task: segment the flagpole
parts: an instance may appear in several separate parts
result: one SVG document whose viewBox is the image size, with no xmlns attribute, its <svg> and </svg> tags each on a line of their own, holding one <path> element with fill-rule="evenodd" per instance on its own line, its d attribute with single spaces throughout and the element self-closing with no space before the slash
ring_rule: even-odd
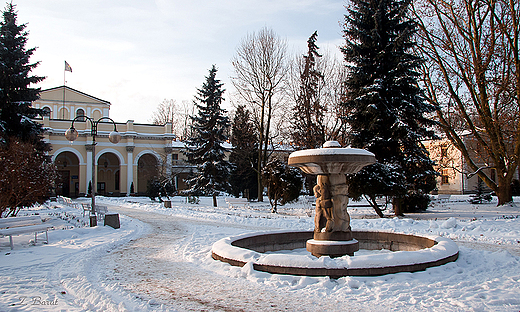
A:
<svg viewBox="0 0 520 312">
<path fill-rule="evenodd" d="M 64 81 L 63 96 L 62 119 L 65 120 L 64 116 L 65 112 L 65 97 L 66 81 L 66 77 L 65 79 L 66 71 L 66 65 L 64 68 Z M 65 62 L 66 64 L 66 61 Z"/>
</svg>

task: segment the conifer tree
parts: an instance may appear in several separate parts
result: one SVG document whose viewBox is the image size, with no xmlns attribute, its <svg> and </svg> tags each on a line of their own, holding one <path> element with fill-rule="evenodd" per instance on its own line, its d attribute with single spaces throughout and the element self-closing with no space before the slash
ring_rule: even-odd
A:
<svg viewBox="0 0 520 312">
<path fill-rule="evenodd" d="M 225 90 L 222 88 L 223 84 L 216 77 L 217 68 L 213 65 L 201 89 L 198 89 L 198 94 L 195 98 L 194 104 L 199 113 L 195 116 L 191 116 L 192 122 L 192 137 L 188 139 L 186 143 L 187 147 L 185 153 L 190 163 L 197 165 L 197 171 L 192 178 L 186 181 L 190 188 L 187 192 L 193 194 L 201 194 L 213 197 L 213 203 L 216 208 L 217 202 L 216 197 L 219 191 L 225 191 L 229 190 L 229 184 L 228 180 L 230 169 L 230 164 L 225 159 L 223 143 L 228 139 L 226 133 L 230 125 L 229 118 L 223 114 L 227 112 L 220 107 L 223 100 L 222 96 Z"/>
<path fill-rule="evenodd" d="M 13 4 L 9 2 L 3 12 L 3 19 L 0 23 L 0 144 L 9 144 L 10 139 L 16 137 L 24 142 L 32 143 L 40 151 L 48 150 L 48 145 L 41 140 L 41 125 L 31 119 L 42 113 L 42 111 L 31 106 L 33 101 L 39 98 L 40 88 L 31 88 L 29 84 L 36 84 L 45 78 L 30 75 L 31 70 L 37 67 L 39 63 L 30 63 L 29 59 L 34 52 L 35 48 L 26 49 L 27 37 L 26 24 L 17 25 L 17 13 Z"/>
<path fill-rule="evenodd" d="M 316 44 L 318 34 L 316 30 L 308 39 L 308 50 L 307 55 L 304 55 L 302 65 L 300 71 L 300 90 L 293 109 L 292 128 L 292 140 L 298 147 L 303 149 L 318 148 L 322 146 L 325 141 L 325 131 L 323 123 L 323 119 L 325 108 L 320 102 L 319 88 L 323 81 L 324 77 L 317 67 L 317 61 L 321 56 L 318 52 L 319 47 Z"/>
<path fill-rule="evenodd" d="M 42 115 L 42 110 L 32 108 L 32 102 L 39 97 L 40 88 L 31 88 L 29 84 L 36 84 L 45 78 L 30 75 L 30 73 L 38 64 L 28 62 L 36 48 L 26 49 L 27 37 L 26 24 L 17 25 L 17 13 L 13 4 L 9 2 L 2 13 L 2 19 L 0 23 L 0 168 L 0 182 L 0 216 L 16 215 L 21 208 L 44 202 L 48 197 L 56 177 L 56 169 L 51 159 L 46 153 L 50 148 L 49 144 L 44 142 L 41 135 L 42 126 L 33 120 L 38 114 Z"/>
<path fill-rule="evenodd" d="M 365 168 L 352 178 L 351 193 L 363 193 L 374 204 L 376 195 L 392 195 L 396 215 L 402 214 L 402 208 L 415 209 L 427 209 L 427 194 L 435 188 L 435 173 L 432 162 L 420 140 L 434 138 L 434 134 L 428 127 L 434 125 L 425 115 L 434 111 L 434 107 L 425 102 L 417 82 L 418 70 L 422 60 L 413 54 L 413 49 L 416 45 L 413 39 L 417 26 L 407 15 L 411 0 L 352 0 L 346 16 L 344 34 L 347 43 L 342 49 L 349 71 L 346 86 L 349 93 L 344 105 L 351 113 L 347 118 L 351 129 L 349 141 L 353 147 L 365 148 L 374 153 L 378 163 Z M 364 186 L 368 180 L 378 187 L 355 190 Z"/>
<path fill-rule="evenodd" d="M 258 161 L 257 144 L 258 146 L 257 136 L 249 111 L 242 105 L 238 106 L 234 116 L 232 126 L 231 142 L 233 149 L 229 159 L 233 166 L 230 177 L 231 191 L 234 196 L 238 196 L 248 190 L 248 199 L 256 199 L 258 196 L 257 181 L 257 174 L 255 170 Z"/>
</svg>

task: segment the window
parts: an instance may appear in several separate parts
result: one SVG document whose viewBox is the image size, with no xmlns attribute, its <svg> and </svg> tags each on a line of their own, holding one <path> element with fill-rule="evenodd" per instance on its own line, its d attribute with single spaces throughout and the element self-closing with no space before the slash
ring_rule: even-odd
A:
<svg viewBox="0 0 520 312">
<path fill-rule="evenodd" d="M 42 109 L 43 111 L 42 115 L 45 116 L 50 116 L 51 111 L 49 107 L 45 107 Z"/>
<path fill-rule="evenodd" d="M 448 147 L 446 146 L 441 146 L 441 158 L 445 158 L 448 157 Z"/>
<path fill-rule="evenodd" d="M 179 155 L 177 154 L 171 154 L 172 160 L 172 165 L 174 166 L 178 166 L 179 164 Z"/>
<path fill-rule="evenodd" d="M 82 109 L 78 109 L 76 112 L 76 117 L 85 116 L 85 111 Z M 78 118 L 78 121 L 85 121 L 85 118 Z"/>
<path fill-rule="evenodd" d="M 449 171 L 448 169 L 444 169 L 442 170 L 441 179 L 441 184 L 449 184 Z"/>
</svg>

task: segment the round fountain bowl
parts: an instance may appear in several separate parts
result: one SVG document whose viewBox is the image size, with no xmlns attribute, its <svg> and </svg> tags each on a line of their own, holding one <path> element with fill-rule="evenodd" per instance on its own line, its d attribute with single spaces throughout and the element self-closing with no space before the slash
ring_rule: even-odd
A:
<svg viewBox="0 0 520 312">
<path fill-rule="evenodd" d="M 290 154 L 288 164 L 291 166 L 299 167 L 302 171 L 308 174 L 320 175 L 337 174 L 345 174 L 356 173 L 365 166 L 372 164 L 376 162 L 375 155 L 372 153 L 363 149 L 351 148 L 341 148 L 338 142 L 330 141 L 325 143 L 323 148 L 297 151 Z"/>
<path fill-rule="evenodd" d="M 222 239 L 212 245 L 212 259 L 223 261 L 232 265 L 242 267 L 248 263 L 252 263 L 253 269 L 274 274 L 281 274 L 305 276 L 328 276 L 335 278 L 346 276 L 375 276 L 403 272 L 413 272 L 425 270 L 430 267 L 439 266 L 457 260 L 459 252 L 458 246 L 448 238 L 437 236 L 424 236 L 376 231 L 354 231 L 352 233 L 360 248 L 366 250 L 388 250 L 392 253 L 379 253 L 363 255 L 345 256 L 333 259 L 326 257 L 318 257 L 291 254 L 289 250 L 304 248 L 307 241 L 313 238 L 313 232 L 291 231 L 265 232 L 239 235 Z M 268 253 L 275 250 L 281 253 Z M 280 252 L 287 249 L 287 253 Z"/>
</svg>

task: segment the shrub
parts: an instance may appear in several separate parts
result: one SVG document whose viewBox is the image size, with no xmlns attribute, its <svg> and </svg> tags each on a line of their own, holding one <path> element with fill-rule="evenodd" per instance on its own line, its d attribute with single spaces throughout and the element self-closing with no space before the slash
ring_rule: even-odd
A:
<svg viewBox="0 0 520 312">
<path fill-rule="evenodd" d="M 302 180 L 302 176 L 299 169 L 290 167 L 278 160 L 272 160 L 264 168 L 262 174 L 264 185 L 268 190 L 268 196 L 272 209 L 270 210 L 274 213 L 277 212 L 277 208 L 278 204 L 282 205 L 298 199 L 303 184 Z"/>
</svg>

